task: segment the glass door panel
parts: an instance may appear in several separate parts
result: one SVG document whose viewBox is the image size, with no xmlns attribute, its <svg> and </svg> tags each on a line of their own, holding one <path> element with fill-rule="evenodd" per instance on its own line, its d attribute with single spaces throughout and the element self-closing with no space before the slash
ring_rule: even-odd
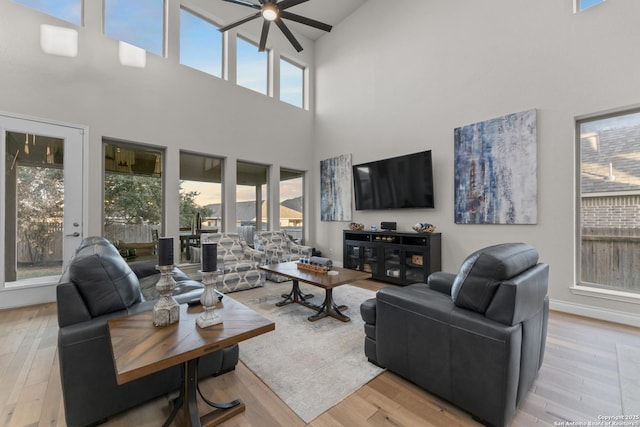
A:
<svg viewBox="0 0 640 427">
<path fill-rule="evenodd" d="M 81 130 L 37 122 L 0 116 L 0 125 L 4 150 L 4 178 L 1 189 L 5 203 L 1 214 L 4 223 L 2 273 L 5 287 L 56 283 L 65 262 L 82 240 L 82 135 Z M 70 164 L 74 167 L 64 167 Z"/>
<path fill-rule="evenodd" d="M 361 249 L 363 252 L 363 266 L 362 270 L 366 272 L 375 274 L 378 272 L 377 253 L 376 249 L 374 247 L 366 246 L 362 246 Z"/>
</svg>

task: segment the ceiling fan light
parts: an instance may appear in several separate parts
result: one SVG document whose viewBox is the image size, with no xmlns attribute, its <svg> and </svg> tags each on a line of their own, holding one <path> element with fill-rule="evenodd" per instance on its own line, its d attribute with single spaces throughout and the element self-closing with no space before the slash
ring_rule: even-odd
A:
<svg viewBox="0 0 640 427">
<path fill-rule="evenodd" d="M 275 21 L 278 17 L 278 10 L 274 5 L 270 4 L 265 4 L 262 9 L 262 15 L 265 20 L 271 21 Z"/>
</svg>

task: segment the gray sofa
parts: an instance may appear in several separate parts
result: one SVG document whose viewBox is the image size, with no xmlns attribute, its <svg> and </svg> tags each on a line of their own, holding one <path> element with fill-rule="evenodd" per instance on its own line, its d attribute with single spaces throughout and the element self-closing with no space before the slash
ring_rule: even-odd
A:
<svg viewBox="0 0 640 427">
<path fill-rule="evenodd" d="M 473 253 L 464 262 L 458 274 L 438 272 L 430 275 L 427 284 L 416 284 L 404 287 L 385 287 L 377 293 L 376 298 L 365 301 L 361 306 L 361 314 L 365 322 L 365 354 L 371 362 L 392 371 L 465 410 L 485 424 L 496 426 L 507 426 L 532 385 L 542 364 L 545 346 L 548 315 L 548 264 L 538 263 L 538 253 L 532 246 L 522 243 L 509 243 L 489 247 Z"/>
<path fill-rule="evenodd" d="M 99 424 L 111 416 L 162 395 L 178 390 L 181 385 L 181 369 L 176 366 L 122 385 L 117 385 L 107 324 L 107 320 L 121 316 L 152 310 L 157 294 L 154 288 L 160 273 L 155 269 L 156 261 L 149 261 L 127 264 L 113 245 L 102 237 L 92 237 L 84 240 L 67 266 L 57 286 L 57 300 L 59 331 L 58 338 L 58 352 L 66 422 L 71 427 Z M 238 360 L 238 346 L 234 345 L 201 358 L 199 365 L 199 377 L 218 375 L 234 369 Z M 177 302 L 184 303 L 200 296 L 204 287 L 176 268 L 172 274 L 177 283 L 174 293 Z"/>
</svg>

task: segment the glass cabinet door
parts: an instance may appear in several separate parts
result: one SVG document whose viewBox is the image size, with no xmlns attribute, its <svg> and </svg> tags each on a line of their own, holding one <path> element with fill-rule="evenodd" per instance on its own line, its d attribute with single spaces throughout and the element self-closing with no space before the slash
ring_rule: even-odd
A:
<svg viewBox="0 0 640 427">
<path fill-rule="evenodd" d="M 363 250 L 363 271 L 374 274 L 378 273 L 378 268 L 377 253 L 375 248 L 370 246 L 362 246 L 360 250 Z"/>
<path fill-rule="evenodd" d="M 419 251 L 414 251 L 408 250 L 404 252 L 405 270 L 405 280 L 418 283 L 424 283 L 426 279 L 425 274 L 425 265 L 427 260 L 424 257 L 423 252 Z"/>
<path fill-rule="evenodd" d="M 401 279 L 402 275 L 401 266 L 401 250 L 394 248 L 384 248 L 384 259 L 385 263 L 384 266 L 385 268 L 384 275 L 389 278 L 396 279 Z"/>
<path fill-rule="evenodd" d="M 354 269 L 358 270 L 362 270 L 362 258 L 361 249 L 360 245 L 346 244 L 346 251 L 344 259 L 345 259 L 345 263 L 344 268 Z"/>
</svg>

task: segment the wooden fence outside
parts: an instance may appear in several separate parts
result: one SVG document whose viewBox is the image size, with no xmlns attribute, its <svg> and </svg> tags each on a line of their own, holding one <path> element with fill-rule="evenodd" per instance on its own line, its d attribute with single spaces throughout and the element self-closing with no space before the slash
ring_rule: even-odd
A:
<svg viewBox="0 0 640 427">
<path fill-rule="evenodd" d="M 159 229 L 159 225 L 135 224 L 111 224 L 106 226 L 104 235 L 107 239 L 115 244 L 120 240 L 128 242 L 148 242 L 152 241 L 152 230 Z M 52 236 L 50 241 L 44 251 L 42 263 L 62 262 L 63 256 L 63 249 L 62 224 L 57 224 L 53 223 L 48 226 L 47 234 Z M 32 263 L 30 244 L 24 235 L 18 235 L 17 244 L 17 262 L 20 264 L 28 264 Z"/>
<path fill-rule="evenodd" d="M 640 292 L 640 228 L 583 228 L 582 232 L 581 263 L 581 281 L 619 288 L 634 292 Z"/>
</svg>

